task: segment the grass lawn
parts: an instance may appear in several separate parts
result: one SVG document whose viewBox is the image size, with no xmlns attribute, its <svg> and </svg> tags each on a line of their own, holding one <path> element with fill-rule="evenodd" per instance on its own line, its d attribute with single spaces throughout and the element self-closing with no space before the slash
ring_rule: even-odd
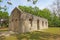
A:
<svg viewBox="0 0 60 40">
<path fill-rule="evenodd" d="M 56 34 L 60 34 L 60 27 L 51 27 L 47 29 L 42 32 L 46 32 Z"/>
<path fill-rule="evenodd" d="M 46 30 L 40 31 L 30 32 L 19 34 L 13 35 L 6 37 L 5 36 L 5 40 L 60 40 L 60 28 L 56 27 L 51 27 L 48 29 L 44 29 Z"/>
<path fill-rule="evenodd" d="M 8 28 L 0 28 L 0 32 L 3 32 L 8 31 Z"/>
<path fill-rule="evenodd" d="M 17 37 L 13 36 L 9 36 L 4 39 L 6 40 L 17 40 Z"/>
</svg>

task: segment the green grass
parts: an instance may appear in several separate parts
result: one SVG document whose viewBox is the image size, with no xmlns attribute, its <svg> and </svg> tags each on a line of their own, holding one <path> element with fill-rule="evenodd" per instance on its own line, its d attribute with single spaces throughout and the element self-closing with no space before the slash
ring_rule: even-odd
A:
<svg viewBox="0 0 60 40">
<path fill-rule="evenodd" d="M 3 32 L 8 31 L 8 28 L 0 28 L 0 32 Z"/>
<path fill-rule="evenodd" d="M 6 40 L 17 40 L 17 37 L 13 36 L 9 36 L 4 39 Z"/>
<path fill-rule="evenodd" d="M 42 31 L 37 31 L 24 33 L 13 35 L 7 37 L 6 36 L 4 40 L 53 40 L 57 39 L 58 40 L 58 38 L 60 38 L 60 28 L 56 27 L 51 27 L 48 29 L 46 29 Z M 59 40 L 60 40 L 60 39 L 59 39 Z"/>
<path fill-rule="evenodd" d="M 60 28 L 56 27 L 51 27 L 42 31 L 38 31 L 25 33 L 17 35 L 17 39 L 20 40 L 24 39 L 29 40 L 56 40 L 54 39 L 60 38 Z M 59 39 L 59 40 L 60 40 L 60 39 Z"/>
<path fill-rule="evenodd" d="M 36 32 L 31 32 L 20 34 L 19 34 L 16 36 L 18 40 L 26 39 L 27 40 L 31 39 L 32 40 L 50 40 L 60 37 L 60 35 L 48 33 L 47 32 L 35 31 Z"/>
<path fill-rule="evenodd" d="M 45 32 L 46 32 L 54 34 L 60 34 L 60 27 L 51 27 L 45 30 L 42 31 Z"/>
</svg>

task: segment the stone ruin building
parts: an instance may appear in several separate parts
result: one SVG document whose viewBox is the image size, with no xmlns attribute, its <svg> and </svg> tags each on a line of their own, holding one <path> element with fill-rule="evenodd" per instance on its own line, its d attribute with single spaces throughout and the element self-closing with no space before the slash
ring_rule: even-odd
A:
<svg viewBox="0 0 60 40">
<path fill-rule="evenodd" d="M 10 16 L 9 23 L 9 30 L 15 32 L 22 33 L 34 31 L 45 29 L 49 28 L 48 27 L 48 20 L 44 18 L 33 15 L 22 11 L 22 10 L 16 7 L 17 8 L 14 8 Z"/>
</svg>

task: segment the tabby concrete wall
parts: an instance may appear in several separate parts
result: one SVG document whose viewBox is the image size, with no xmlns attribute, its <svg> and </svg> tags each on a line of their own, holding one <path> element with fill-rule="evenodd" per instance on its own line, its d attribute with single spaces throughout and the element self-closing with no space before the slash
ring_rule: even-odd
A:
<svg viewBox="0 0 60 40">
<path fill-rule="evenodd" d="M 24 32 L 36 31 L 37 30 L 47 29 L 48 28 L 48 20 L 44 18 L 38 17 L 37 16 L 22 11 L 20 9 L 17 8 L 14 9 L 11 14 L 11 16 L 10 16 L 10 20 L 9 20 L 9 30 L 16 32 L 23 33 Z M 39 22 L 36 21 L 39 20 Z M 38 28 L 38 26 L 40 27 Z M 39 23 L 37 24 L 37 23 Z M 38 25 L 39 24 L 39 25 Z"/>
</svg>

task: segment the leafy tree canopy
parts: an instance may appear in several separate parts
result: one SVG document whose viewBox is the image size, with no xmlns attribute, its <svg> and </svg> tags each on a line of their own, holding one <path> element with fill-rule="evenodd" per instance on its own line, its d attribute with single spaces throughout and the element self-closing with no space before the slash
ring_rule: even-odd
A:
<svg viewBox="0 0 60 40">
<path fill-rule="evenodd" d="M 48 22 L 50 27 L 60 27 L 60 21 L 58 17 L 58 15 L 57 17 L 55 13 L 51 13 L 51 11 L 49 9 L 45 8 L 42 10 L 41 10 L 37 7 L 35 6 L 34 8 L 30 6 L 30 7 L 23 6 L 19 6 L 20 9 L 25 12 L 30 13 L 34 15 L 42 17 L 48 19 Z"/>
</svg>

